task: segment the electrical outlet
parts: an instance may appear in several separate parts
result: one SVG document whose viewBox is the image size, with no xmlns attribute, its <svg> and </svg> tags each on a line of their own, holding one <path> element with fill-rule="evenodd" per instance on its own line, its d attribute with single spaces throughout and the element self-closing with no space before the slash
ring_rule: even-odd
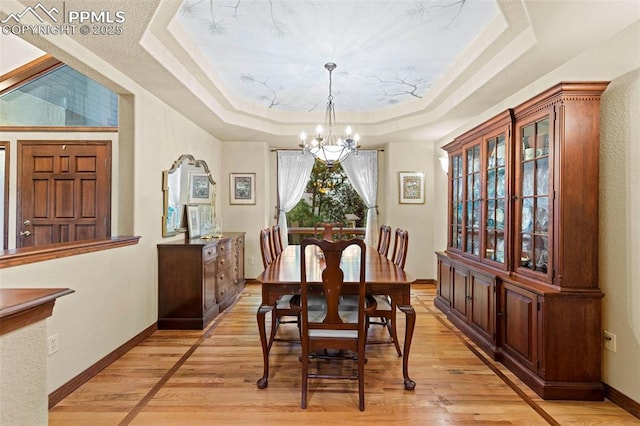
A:
<svg viewBox="0 0 640 426">
<path fill-rule="evenodd" d="M 248 259 L 248 261 L 249 265 L 253 265 L 255 261 L 255 258 L 252 256 L 251 255 Z"/>
<path fill-rule="evenodd" d="M 51 355 L 55 353 L 59 350 L 59 344 L 58 335 L 57 333 L 48 337 L 48 355 Z"/>
<path fill-rule="evenodd" d="M 609 350 L 613 352 L 616 352 L 616 335 L 605 330 L 603 334 L 603 344 L 604 348 Z"/>
</svg>

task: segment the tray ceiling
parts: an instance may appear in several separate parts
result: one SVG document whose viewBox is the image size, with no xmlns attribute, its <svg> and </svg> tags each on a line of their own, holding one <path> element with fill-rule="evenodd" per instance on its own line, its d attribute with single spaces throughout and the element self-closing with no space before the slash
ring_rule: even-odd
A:
<svg viewBox="0 0 640 426">
<path fill-rule="evenodd" d="M 256 103 L 264 107 L 287 111 L 312 111 L 325 109 L 328 92 L 328 73 L 322 66 L 327 62 L 335 62 L 338 66 L 333 75 L 333 93 L 339 111 L 367 111 L 385 108 L 400 103 L 424 98 L 432 86 L 499 13 L 495 1 L 440 0 L 436 1 L 399 1 L 255 0 L 251 1 L 211 0 L 206 1 L 186 0 L 179 9 L 176 18 L 232 96 Z"/>
</svg>

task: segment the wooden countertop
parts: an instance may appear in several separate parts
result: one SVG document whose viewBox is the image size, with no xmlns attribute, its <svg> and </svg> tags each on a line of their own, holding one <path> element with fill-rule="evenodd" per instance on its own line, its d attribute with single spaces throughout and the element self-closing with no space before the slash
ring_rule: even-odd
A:
<svg viewBox="0 0 640 426">
<path fill-rule="evenodd" d="M 0 290 L 0 335 L 4 334 L 51 316 L 56 299 L 65 295 L 73 293 L 75 291 L 67 288 L 6 288 Z"/>
</svg>

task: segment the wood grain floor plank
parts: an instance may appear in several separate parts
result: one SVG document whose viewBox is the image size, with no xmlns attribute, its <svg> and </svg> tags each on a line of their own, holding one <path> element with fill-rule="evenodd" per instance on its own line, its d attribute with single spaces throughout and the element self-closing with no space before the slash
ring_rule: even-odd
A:
<svg viewBox="0 0 640 426">
<path fill-rule="evenodd" d="M 429 425 L 436 424 L 513 425 L 575 424 L 590 425 L 613 424 L 639 424 L 638 420 L 611 402 L 543 401 L 506 369 L 486 356 L 465 337 L 456 331 L 433 305 L 435 287 L 422 284 L 411 290 L 417 318 L 409 365 L 410 376 L 418 383 L 414 392 L 406 391 L 402 381 L 402 362 L 392 345 L 378 344 L 367 347 L 365 412 L 358 411 L 357 383 L 348 381 L 310 380 L 308 409 L 300 409 L 300 382 L 299 344 L 275 342 L 270 357 L 269 387 L 260 391 L 255 382 L 262 374 L 262 357 L 255 316 L 260 300 L 260 286 L 250 284 L 243 292 L 237 303 L 221 314 L 205 331 L 159 330 L 52 408 L 49 413 L 49 425 L 209 425 L 213 424 L 310 425 L 360 424 Z M 279 336 L 294 338 L 297 332 L 295 325 L 288 324 L 279 329 Z M 372 326 L 370 332 L 375 339 L 386 338 L 386 331 L 381 327 Z M 404 317 L 398 314 L 398 335 L 404 336 Z M 352 368 L 324 363 L 321 368 Z"/>
</svg>

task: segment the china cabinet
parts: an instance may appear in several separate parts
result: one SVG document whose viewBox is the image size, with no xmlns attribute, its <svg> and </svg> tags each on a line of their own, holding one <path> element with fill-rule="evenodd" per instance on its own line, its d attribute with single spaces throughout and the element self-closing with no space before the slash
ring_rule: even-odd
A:
<svg viewBox="0 0 640 426">
<path fill-rule="evenodd" d="M 438 290 L 435 303 L 453 323 L 495 359 L 501 361 L 543 398 L 601 400 L 605 393 L 600 379 L 601 337 L 601 293 L 598 287 L 598 184 L 600 96 L 607 86 L 606 82 L 561 83 L 516 107 L 508 110 L 462 135 L 443 148 L 449 155 L 448 249 L 438 253 Z"/>
<path fill-rule="evenodd" d="M 197 238 L 158 244 L 158 329 L 202 329 L 219 313 L 231 305 L 245 284 L 244 273 L 244 232 L 227 232 L 220 238 L 203 239 Z"/>
</svg>

